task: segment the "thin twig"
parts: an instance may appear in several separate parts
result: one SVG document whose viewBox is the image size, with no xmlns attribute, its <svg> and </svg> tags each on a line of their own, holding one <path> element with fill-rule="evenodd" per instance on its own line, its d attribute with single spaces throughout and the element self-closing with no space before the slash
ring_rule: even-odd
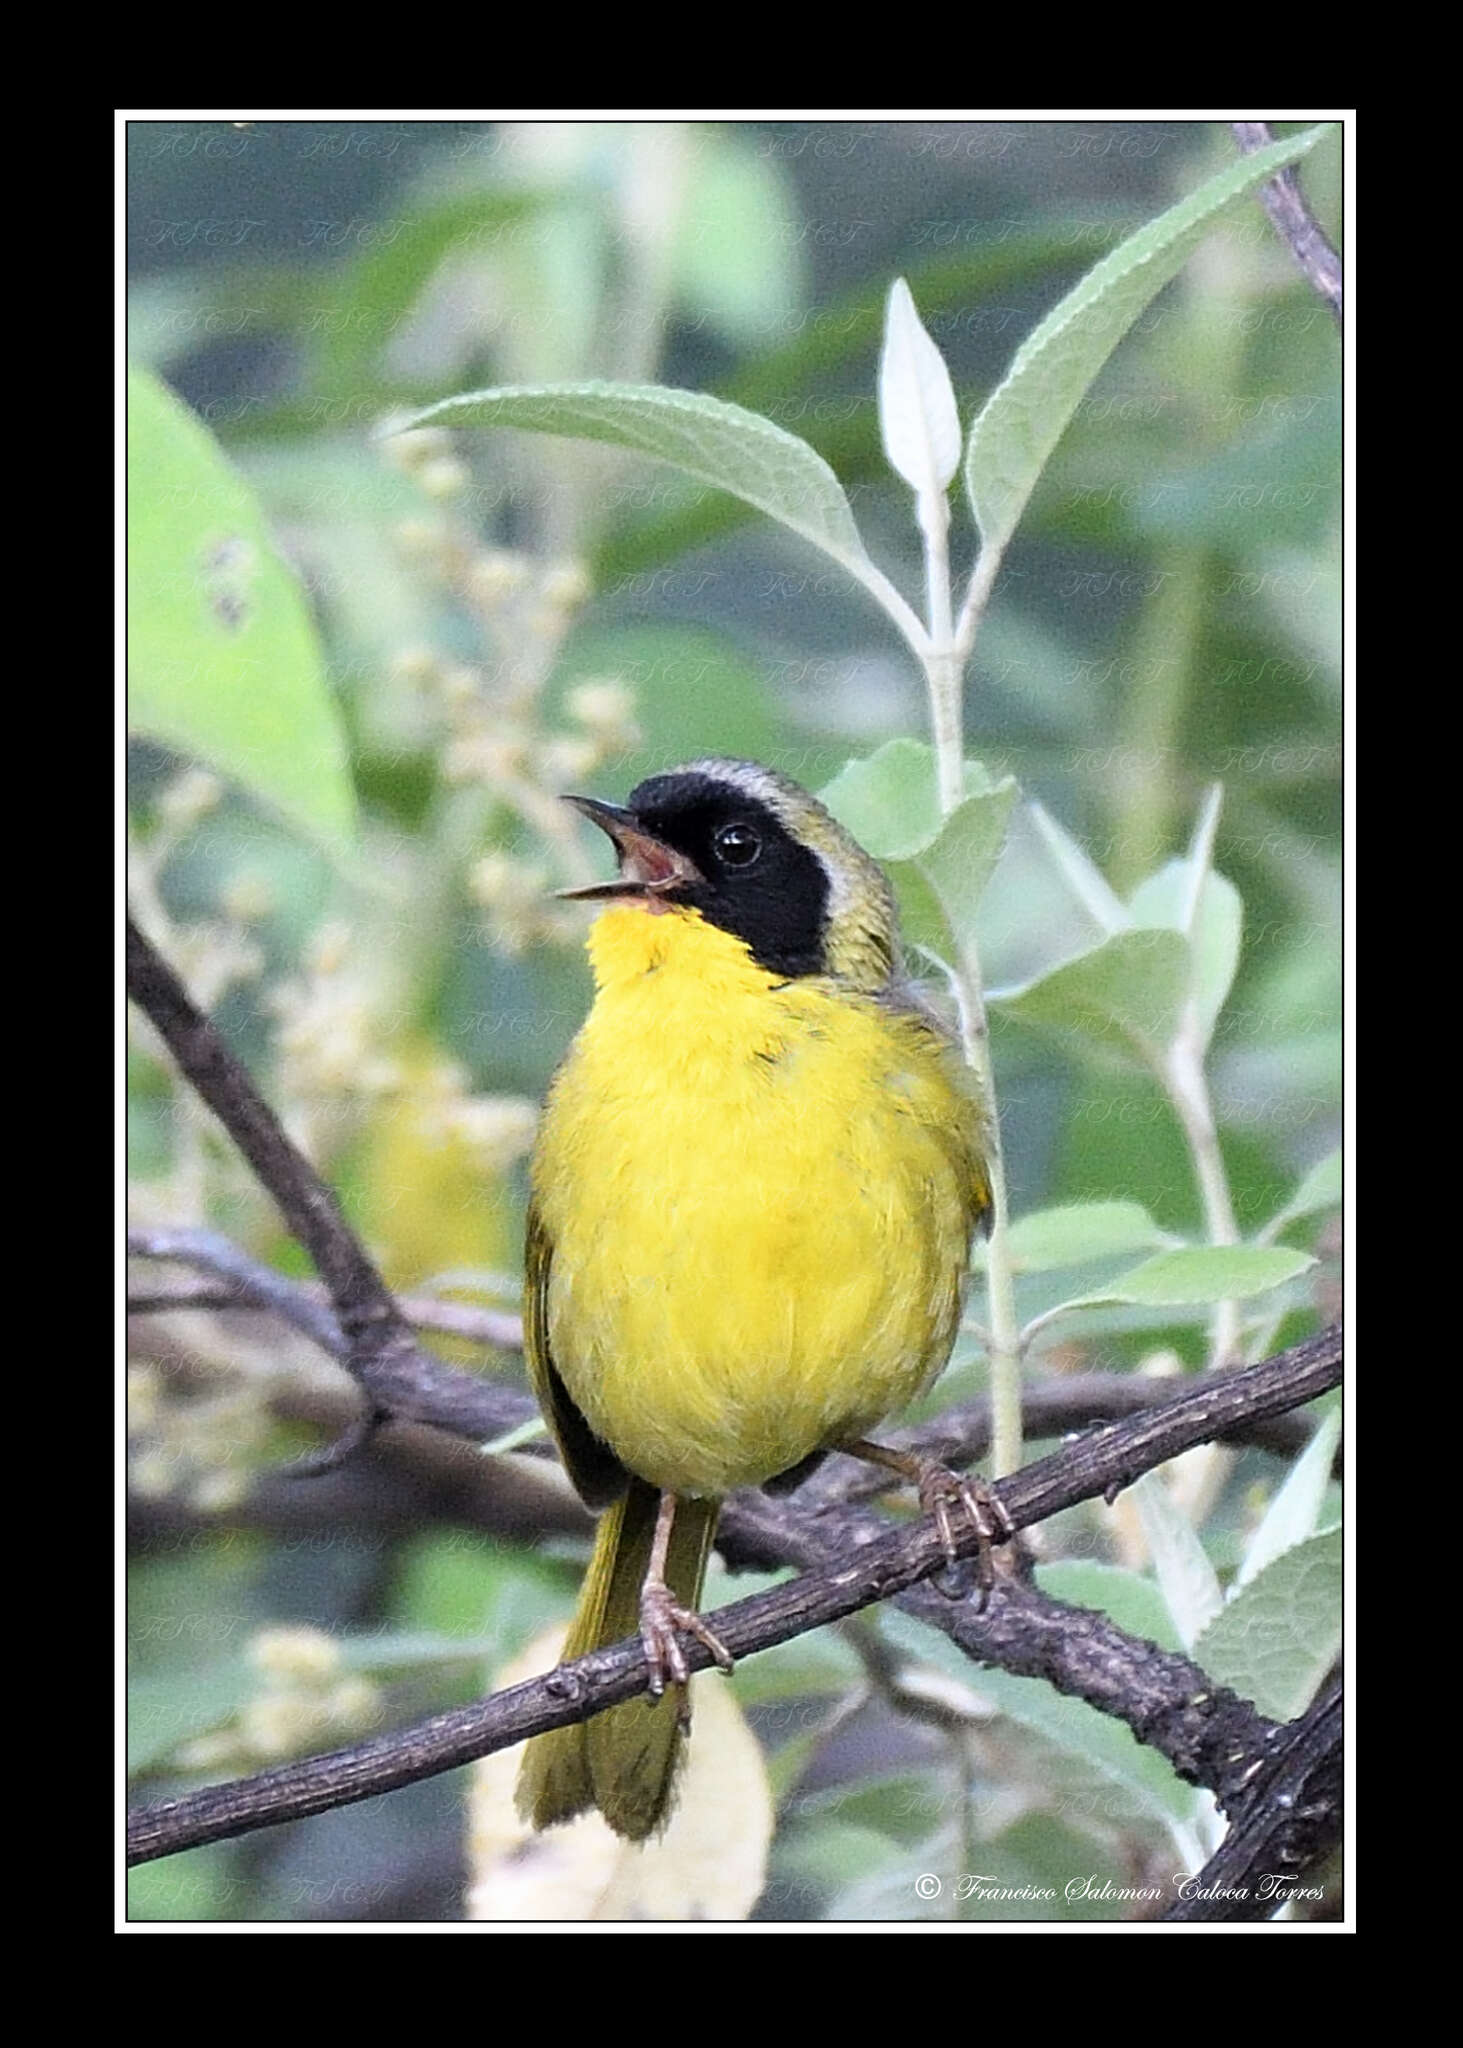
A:
<svg viewBox="0 0 1463 2048">
<path fill-rule="evenodd" d="M 1264 208 L 1310 284 L 1330 307 L 1340 325 L 1343 317 L 1343 271 L 1340 257 L 1323 232 L 1305 200 L 1294 169 L 1288 166 L 1262 187 L 1259 196 Z M 1235 121 L 1230 124 L 1242 151 L 1249 154 L 1274 140 L 1268 123 L 1256 121 Z"/>
<path fill-rule="evenodd" d="M 194 1310 L 207 1311 L 246 1310 L 268 1313 L 260 1304 L 250 1302 L 236 1289 L 224 1284 L 199 1280 L 184 1282 L 175 1287 L 129 1289 L 126 1299 L 127 1316 L 144 1316 Z"/>
<path fill-rule="evenodd" d="M 341 1750 L 134 1812 L 129 1830 L 129 1859 L 142 1861 L 363 1799 L 464 1764 L 551 1728 L 567 1725 L 644 1691 L 650 1674 L 639 1642 L 626 1641 L 479 1702 Z M 1103 1693 L 1144 1739 L 1161 1746 L 1179 1772 L 1231 1798 L 1266 1757 L 1276 1737 L 1272 1725 L 1186 1664 L 1179 1685 L 1130 1686 L 1120 1664 L 1125 1643 L 1138 1674 L 1172 1672 L 1165 1653 L 1125 1636 L 1105 1619 L 1003 1582 L 980 1618 L 966 1602 L 962 1638 L 977 1653 L 1048 1677 L 1066 1689 Z M 1097 1430 L 1000 1482 L 999 1498 L 1018 1530 L 1097 1494 L 1109 1495 L 1145 1471 L 1248 1417 L 1280 1413 L 1315 1398 L 1338 1382 L 1341 1367 L 1335 1344 L 1319 1340 L 1260 1365 L 1207 1379 L 1163 1408 Z M 745 1656 L 904 1592 L 943 1566 L 946 1554 L 932 1519 L 889 1533 L 868 1516 L 868 1539 L 771 1591 L 717 1610 L 717 1633 L 734 1656 Z M 706 1668 L 710 1654 L 694 1638 L 685 1645 L 690 1669 Z M 727 1512 L 754 1544 L 759 1538 L 739 1500 Z M 786 1532 L 788 1505 L 753 1496 L 774 1512 Z M 974 1531 L 958 1545 L 967 1556 L 978 1547 Z"/>
<path fill-rule="evenodd" d="M 411 1404 L 432 1364 L 419 1351 L 382 1278 L 342 1216 L 336 1196 L 290 1139 L 208 1017 L 195 1006 L 177 975 L 129 917 L 127 928 L 127 983 L 129 995 L 148 1016 L 195 1090 L 222 1122 L 275 1201 L 324 1280 L 348 1347 L 346 1363 L 376 1406 L 397 1413 L 418 1413 Z"/>
<path fill-rule="evenodd" d="M 227 1306 L 252 1306 L 273 1314 L 343 1363 L 351 1349 L 331 1306 L 300 1284 L 254 1258 L 219 1232 L 192 1227 L 129 1228 L 126 1243 L 129 1256 L 182 1264 L 206 1273 L 228 1289 Z M 179 1299 L 178 1307 L 196 1305 Z"/>
<path fill-rule="evenodd" d="M 382 1410 L 369 1407 L 360 1412 L 332 1441 L 293 1460 L 278 1469 L 279 1475 L 287 1479 L 319 1479 L 349 1465 L 361 1456 L 390 1417 Z"/>
<path fill-rule="evenodd" d="M 1028 1440 L 1062 1437 L 1097 1424 L 1160 1408 L 1171 1398 L 1180 1398 L 1194 1382 L 1185 1379 L 1166 1383 L 1130 1373 L 1095 1372 L 1032 1382 L 1023 1389 L 1023 1412 Z M 991 1398 L 984 1395 L 907 1429 L 880 1431 L 880 1440 L 897 1449 L 911 1450 L 960 1469 L 983 1457 L 991 1441 Z M 1220 1440 L 1263 1449 L 1290 1460 L 1306 1448 L 1313 1426 L 1301 1415 L 1285 1414 L 1238 1421 Z M 854 1461 L 837 1460 L 807 1482 L 797 1495 L 800 1504 L 871 1499 L 887 1488 L 878 1471 Z M 1340 1332 L 1330 1332 L 1340 1356 Z"/>
<path fill-rule="evenodd" d="M 255 1308 L 279 1314 L 339 1357 L 345 1341 L 318 1285 L 289 1279 L 251 1257 L 217 1232 L 187 1228 L 137 1228 L 127 1231 L 128 1255 L 182 1263 L 225 1282 L 224 1286 L 180 1283 L 171 1289 L 133 1289 L 127 1299 L 128 1314 L 150 1314 L 189 1309 Z M 396 1307 L 410 1326 L 510 1351 L 522 1350 L 522 1322 L 518 1314 L 425 1295 L 396 1295 Z"/>
<path fill-rule="evenodd" d="M 340 1326 L 311 1283 L 291 1279 L 256 1260 L 216 1232 L 186 1228 L 137 1228 L 128 1231 L 127 1246 L 130 1255 L 179 1263 L 229 1281 L 228 1288 L 145 1292 L 129 1296 L 129 1308 L 144 1314 L 172 1309 L 257 1307 L 304 1331 L 332 1357 L 345 1362 L 348 1350 Z M 1162 1406 L 1171 1392 L 1182 1394 L 1189 1382 L 1163 1383 L 1124 1373 L 1096 1372 L 1032 1382 L 1022 1396 L 1031 1437 L 1052 1437 Z M 432 1360 L 430 1414 L 419 1407 L 413 1417 L 478 1443 L 508 1432 L 538 1412 L 528 1395 Z M 959 1467 L 984 1456 L 991 1439 L 991 1401 L 985 1395 L 904 1430 L 883 1432 L 883 1440 Z M 521 1320 L 504 1312 L 416 1297 L 398 1297 L 398 1306 L 408 1321 L 506 1349 L 521 1349 Z M 880 1474 L 855 1461 L 833 1460 L 799 1492 L 800 1503 L 813 1506 L 872 1498 L 888 1488 Z M 1293 1414 L 1241 1420 L 1224 1439 L 1292 1458 L 1307 1446 L 1311 1426 Z M 1340 1356 L 1340 1333 L 1330 1333 Z"/>
<path fill-rule="evenodd" d="M 459 1431 L 487 1440 L 505 1428 L 497 1389 L 485 1382 L 466 1381 L 420 1351 L 379 1273 L 346 1223 L 334 1194 L 287 1135 L 212 1022 L 197 1007 L 172 969 L 129 918 L 127 927 L 127 992 L 146 1013 L 196 1092 L 216 1113 L 318 1268 L 335 1310 L 335 1329 L 320 1304 L 311 1304 L 308 1333 L 340 1359 L 360 1384 L 371 1406 L 396 1418 L 433 1422 L 445 1403 L 459 1422 Z M 280 1312 L 307 1329 L 299 1296 L 276 1296 Z M 474 1410 L 471 1432 L 460 1428 L 467 1406 Z"/>
</svg>

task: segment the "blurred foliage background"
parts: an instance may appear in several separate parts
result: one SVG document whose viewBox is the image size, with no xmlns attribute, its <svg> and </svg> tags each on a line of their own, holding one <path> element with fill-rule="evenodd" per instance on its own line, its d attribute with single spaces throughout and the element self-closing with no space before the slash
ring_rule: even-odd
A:
<svg viewBox="0 0 1463 2048">
<path fill-rule="evenodd" d="M 712 751 L 771 761 L 817 789 L 851 758 L 926 725 L 921 678 L 886 619 L 829 565 L 737 501 L 616 451 L 530 435 L 375 434 L 395 413 L 477 385 L 594 376 L 676 384 L 738 400 L 808 439 L 839 472 L 873 555 L 913 599 L 922 575 L 907 493 L 881 456 L 873 380 L 888 281 L 904 274 L 970 417 L 1037 320 L 1102 254 L 1233 155 L 1217 124 L 566 124 L 133 122 L 128 129 L 129 348 L 215 435 L 307 594 L 340 761 L 296 743 L 297 801 L 169 747 L 166 719 L 144 718 L 128 759 L 132 889 L 139 916 L 251 1064 L 399 1289 L 512 1307 L 534 1106 L 587 1006 L 582 913 L 549 898 L 595 858 L 556 792 L 620 796 L 642 775 Z M 1329 1205 L 1277 1224 L 1295 1187 L 1337 1144 L 1340 1111 L 1341 387 L 1337 329 L 1253 205 L 1231 214 L 1115 353 L 1056 452 L 1006 562 L 967 683 L 968 749 L 1042 803 L 1124 894 L 1186 844 L 1207 786 L 1225 788 L 1214 863 L 1244 897 L 1244 951 L 1210 1065 L 1237 1220 L 1322 1255 L 1264 1332 L 1283 1342 L 1335 1310 L 1339 1238 Z M 250 1769 L 472 1696 L 573 1600 L 584 1525 L 549 1477 L 402 1429 L 358 1469 L 306 1485 L 270 1475 L 353 1410 L 340 1374 L 257 1316 L 189 1311 L 134 1321 L 130 1511 L 134 1769 L 143 1794 Z M 960 1664 L 892 1613 L 754 1660 L 735 1681 L 769 1764 L 780 1819 L 757 1914 L 763 1918 L 998 1916 L 1003 1908 L 915 1894 L 920 1871 L 1076 1872 L 1131 1885 L 1206 1840 L 1204 1814 L 1158 1759 Z M 161 1919 L 413 1919 L 493 1910 L 483 1813 L 470 1833 L 458 1773 L 384 1799 L 136 1872 L 132 1911 Z M 994 1047 L 1014 1211 L 1117 1196 L 1179 1234 L 1202 1220 L 1183 1136 L 1149 1081 L 996 1015 Z M 214 1226 L 291 1272 L 305 1270 L 260 1190 L 139 1027 L 129 1055 L 132 1220 Z M 1072 948 L 1072 910 L 1021 811 L 980 915 L 988 984 L 1017 983 Z M 1128 1626 L 1171 1640 L 1138 1515 L 1086 1510 L 1043 1533 L 1059 1592 L 1131 1609 Z M 1203 1360 L 1203 1323 L 1111 1309 L 1068 1324 L 1037 1367 L 1177 1371 Z M 1215 1569 L 1231 1573 L 1278 1477 L 1257 1453 L 1206 1469 L 1202 1534 Z M 1331 137 L 1304 164 L 1306 194 L 1336 237 L 1342 149 Z M 519 1359 L 442 1339 L 450 1356 L 516 1379 Z M 982 1384 L 973 1340 L 935 1400 Z M 1023 1315 L 1061 1296 L 1032 1275 Z M 958 561 L 974 549 L 963 507 L 952 540 Z M 231 741 L 278 757 L 278 731 Z"/>
</svg>

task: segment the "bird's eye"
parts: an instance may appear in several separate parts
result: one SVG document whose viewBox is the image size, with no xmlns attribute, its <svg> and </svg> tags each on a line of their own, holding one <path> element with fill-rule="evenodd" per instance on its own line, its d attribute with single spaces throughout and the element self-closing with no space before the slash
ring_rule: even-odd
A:
<svg viewBox="0 0 1463 2048">
<path fill-rule="evenodd" d="M 746 868 L 756 861 L 760 855 L 762 843 L 759 835 L 752 827 L 744 823 L 731 823 L 720 828 L 714 836 L 713 849 L 718 859 L 724 866 L 732 868 Z"/>
</svg>

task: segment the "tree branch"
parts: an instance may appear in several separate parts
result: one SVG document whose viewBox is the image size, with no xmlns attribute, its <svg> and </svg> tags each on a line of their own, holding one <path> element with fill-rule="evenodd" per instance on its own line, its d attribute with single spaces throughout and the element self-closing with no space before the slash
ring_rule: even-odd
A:
<svg viewBox="0 0 1463 2048">
<path fill-rule="evenodd" d="M 1287 167 L 1265 184 L 1259 193 L 1262 205 L 1310 284 L 1328 304 L 1340 325 L 1343 315 L 1343 273 L 1341 259 L 1321 229 L 1304 198 L 1294 168 Z M 1274 140 L 1268 123 L 1256 121 L 1237 121 L 1230 124 L 1242 151 L 1249 154 Z"/>
<path fill-rule="evenodd" d="M 339 1323 L 312 1287 L 278 1273 L 214 1231 L 188 1228 L 137 1228 L 127 1233 L 129 1255 L 184 1264 L 225 1282 L 226 1288 L 130 1294 L 129 1311 L 147 1315 L 177 1309 L 256 1307 L 279 1316 L 349 1368 L 349 1349 Z M 1161 1406 L 1166 1384 L 1128 1374 L 1094 1372 L 1029 1383 L 1022 1396 L 1028 1437 L 1050 1437 Z M 509 1432 L 537 1412 L 529 1395 L 424 1357 L 415 1418 L 476 1442 Z M 990 1398 L 981 1397 L 904 1431 L 885 1433 L 888 1442 L 958 1466 L 981 1458 L 990 1444 Z M 397 1305 L 406 1321 L 504 1349 L 522 1348 L 521 1320 L 500 1310 L 398 1296 Z M 799 1492 L 803 1505 L 872 1498 L 887 1488 L 879 1473 L 854 1460 L 830 1460 L 822 1473 Z M 1239 1419 L 1223 1440 L 1262 1448 L 1290 1459 L 1306 1447 L 1311 1429 L 1295 1415 Z"/>
<path fill-rule="evenodd" d="M 290 1139 L 210 1019 L 195 1006 L 177 975 L 129 917 L 127 927 L 127 982 L 129 995 L 148 1016 L 192 1086 L 214 1112 L 255 1171 L 323 1277 L 345 1346 L 342 1362 L 361 1385 L 375 1414 L 436 1422 L 444 1398 L 458 1417 L 470 1400 L 461 1376 L 421 1353 L 376 1268 L 345 1221 L 334 1194 Z M 485 1439 L 500 1432 L 493 1387 L 479 1385 L 484 1397 L 478 1434 Z"/>
<path fill-rule="evenodd" d="M 195 1228 L 129 1229 L 126 1246 L 130 1255 L 187 1264 L 229 1283 L 232 1307 L 251 1305 L 273 1313 L 338 1361 L 365 1389 L 377 1416 L 428 1423 L 480 1444 L 521 1425 L 537 1411 L 529 1395 L 450 1366 L 420 1351 L 406 1333 L 411 1352 L 410 1373 L 403 1390 L 395 1353 L 383 1370 L 374 1354 L 352 1346 L 335 1311 L 309 1288 L 255 1259 L 217 1232 Z M 456 1334 L 478 1336 L 483 1331 L 460 1327 Z M 518 1319 L 498 1316 L 494 1324 L 518 1323 Z M 271 1194 L 277 1193 L 271 1180 L 260 1174 Z"/>
<path fill-rule="evenodd" d="M 894 1605 L 946 1636 L 974 1662 L 1040 1680 L 1127 1725 L 1138 1740 L 1161 1751 L 1181 1778 L 1211 1788 L 1222 1807 L 1237 1799 L 1280 1731 L 1252 1705 L 1215 1683 L 1190 1659 L 1127 1633 L 1100 1611 L 1070 1606 L 1017 1578 L 1004 1575 L 983 1611 L 970 1599 L 952 1601 L 927 1584 L 916 1583 L 894 1597 Z M 735 1527 L 730 1548 L 766 1569 L 778 1561 L 816 1569 L 853 1556 L 887 1527 L 871 1516 L 844 1509 L 810 1517 L 762 1495 L 745 1494 L 729 1505 Z"/>
<path fill-rule="evenodd" d="M 538 1733 L 582 1719 L 645 1690 L 649 1675 L 642 1647 L 629 1640 L 479 1702 L 344 1749 L 135 1811 L 129 1826 L 129 1861 L 142 1861 L 363 1799 L 467 1763 Z M 1155 1683 L 1138 1685 L 1128 1721 L 1169 1755 L 1176 1769 L 1230 1798 L 1262 1764 L 1277 1736 L 1273 1725 L 1181 1660 L 1124 1636 L 1104 1619 L 1001 1581 L 984 1614 L 958 1623 L 968 1648 L 999 1661 L 1117 1706 L 1136 1663 Z M 1109 1495 L 1145 1471 L 1232 1425 L 1237 1416 L 1277 1414 L 1314 1398 L 1340 1380 L 1339 1343 L 1330 1336 L 1243 1371 L 1213 1375 L 1162 1408 L 1099 1429 L 1002 1481 L 997 1491 L 1015 1527 L 1022 1528 L 1097 1494 Z M 868 1539 L 784 1585 L 717 1610 L 717 1632 L 734 1656 L 746 1656 L 913 1588 L 945 1563 L 940 1537 L 930 1519 L 893 1533 L 868 1516 Z M 726 1510 L 746 1541 L 766 1541 L 769 1508 L 785 1531 L 790 1510 L 757 1496 L 739 1496 Z M 710 1653 L 694 1640 L 685 1645 L 691 1669 L 707 1668 Z"/>
<path fill-rule="evenodd" d="M 718 1611 L 718 1630 L 733 1655 L 746 1655 L 895 1596 L 981 1659 L 1045 1679 L 1121 1717 L 1193 1781 L 1211 1785 L 1222 1803 L 1237 1799 L 1273 1752 L 1280 1732 L 1245 1703 L 1210 1686 L 1196 1666 L 1129 1637 L 1100 1615 L 1066 1607 L 1005 1576 L 985 1612 L 937 1597 L 919 1583 L 946 1561 L 930 1520 L 898 1532 L 842 1503 L 836 1469 L 808 1506 L 745 1493 L 726 1504 L 724 1549 L 805 1564 L 798 1580 Z M 184 1073 L 234 1137 L 320 1270 L 332 1307 L 208 1232 L 145 1233 L 133 1239 L 134 1250 L 193 1263 L 308 1334 L 355 1375 L 371 1403 L 362 1425 L 390 1413 L 482 1440 L 532 1411 L 525 1396 L 453 1370 L 419 1352 L 396 1302 L 347 1225 L 330 1190 L 290 1141 L 243 1068 L 163 960 L 129 921 L 128 990 L 153 1021 Z M 489 1699 L 338 1751 L 137 1811 L 129 1829 L 129 1859 L 136 1862 L 370 1797 L 583 1718 L 645 1690 L 648 1674 L 640 1644 L 626 1641 Z M 1278 1417 L 1338 1383 L 1341 1369 L 1341 1334 L 1332 1331 L 1248 1371 L 1206 1376 L 1173 1399 L 1097 1429 L 1001 1482 L 1001 1498 L 1017 1529 L 1099 1493 L 1111 1497 L 1140 1473 L 1189 1447 Z M 967 1444 L 982 1440 L 989 1414 L 971 1410 L 962 1424 Z M 953 1423 L 947 1416 L 927 1428 L 949 1455 Z M 700 1644 L 689 1644 L 692 1669 L 710 1661 Z"/>
<path fill-rule="evenodd" d="M 1340 1845 L 1343 1815 L 1343 1689 L 1339 1677 L 1328 1684 L 1306 1714 L 1286 1729 L 1258 1771 L 1221 1847 L 1199 1873 L 1184 1884 L 1181 1898 L 1162 1916 L 1169 1921 L 1267 1921 L 1303 1887 L 1302 1878 Z"/>
<path fill-rule="evenodd" d="M 1155 1381 L 1123 1370 L 1069 1375 L 1025 1382 L 1022 1395 L 1023 1431 L 1029 1441 L 1063 1437 L 1096 1424 L 1159 1410 L 1194 1384 L 1192 1380 Z M 881 1431 L 879 1440 L 959 1468 L 979 1460 L 990 1447 L 992 1425 L 990 1397 L 983 1395 L 906 1429 Z M 1287 1460 L 1299 1455 L 1311 1438 L 1311 1425 L 1294 1412 L 1269 1416 L 1236 1418 L 1217 1441 L 1263 1449 Z M 797 1493 L 799 1505 L 870 1499 L 887 1489 L 876 1468 L 846 1458 L 833 1459 Z M 1334 1333 L 1339 1352 L 1340 1331 Z"/>
<path fill-rule="evenodd" d="M 177 1262 L 216 1276 L 217 1283 L 179 1281 L 169 1288 L 129 1289 L 126 1308 L 130 1316 L 182 1311 L 251 1308 L 274 1314 L 297 1327 L 335 1356 L 343 1357 L 347 1348 L 323 1289 L 314 1284 L 292 1280 L 247 1254 L 218 1232 L 184 1227 L 128 1229 L 128 1255 Z M 522 1351 L 522 1322 L 519 1314 L 426 1295 L 395 1295 L 395 1305 L 410 1326 L 509 1351 Z"/>
</svg>

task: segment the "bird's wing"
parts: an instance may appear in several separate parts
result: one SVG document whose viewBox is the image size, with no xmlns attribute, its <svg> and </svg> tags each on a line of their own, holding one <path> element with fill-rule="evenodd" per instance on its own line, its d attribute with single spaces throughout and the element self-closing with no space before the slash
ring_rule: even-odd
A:
<svg viewBox="0 0 1463 2048">
<path fill-rule="evenodd" d="M 595 1435 L 573 1401 L 553 1364 L 548 1331 L 548 1295 L 553 1256 L 552 1242 L 535 1205 L 530 1205 L 527 1222 L 525 1261 L 524 1344 L 532 1387 L 570 1478 L 586 1505 L 599 1511 L 624 1494 L 629 1477 L 611 1449 Z"/>
<path fill-rule="evenodd" d="M 955 1113 L 948 1122 L 935 1127 L 937 1137 L 950 1154 L 966 1203 L 971 1234 L 989 1235 L 994 1216 L 989 1166 L 991 1139 L 988 1118 L 975 1074 L 966 1061 L 958 1034 L 909 981 L 903 980 L 891 983 L 880 997 L 888 1009 L 923 1032 L 938 1050 L 955 1098 Z"/>
<path fill-rule="evenodd" d="M 966 1199 L 970 1235 L 989 1236 L 994 1215 L 989 1166 L 989 1126 L 975 1078 L 958 1050 L 951 1049 L 946 1057 L 962 1112 L 941 1135 L 950 1152 Z"/>
</svg>

